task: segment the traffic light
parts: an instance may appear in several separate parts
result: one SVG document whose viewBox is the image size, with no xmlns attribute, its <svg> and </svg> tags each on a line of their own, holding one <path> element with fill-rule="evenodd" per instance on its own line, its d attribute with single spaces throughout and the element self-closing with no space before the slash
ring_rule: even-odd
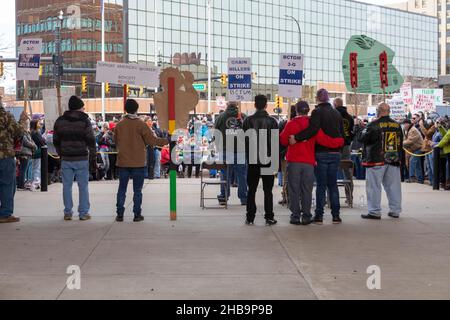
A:
<svg viewBox="0 0 450 320">
<path fill-rule="evenodd" d="M 383 90 L 387 87 L 389 86 L 388 75 L 388 59 L 386 51 L 383 51 L 380 55 L 380 79 L 381 87 Z"/>
<path fill-rule="evenodd" d="M 283 107 L 283 97 L 277 95 L 275 99 L 276 104 L 276 108 L 278 109 L 282 109 Z"/>
<path fill-rule="evenodd" d="M 226 86 L 228 81 L 228 77 L 227 74 L 222 74 L 221 76 L 221 80 L 222 86 Z"/>
<path fill-rule="evenodd" d="M 354 52 L 353 52 L 351 53 L 350 54 L 350 80 L 351 86 L 354 90 L 355 89 L 358 87 L 358 60 L 357 62 L 358 53 Z"/>
<path fill-rule="evenodd" d="M 87 93 L 88 89 L 87 76 L 83 75 L 82 78 L 82 82 L 81 86 L 82 90 L 82 93 Z"/>
<path fill-rule="evenodd" d="M 142 97 L 144 94 L 144 87 L 141 86 L 140 89 L 139 93 L 139 97 Z"/>
<path fill-rule="evenodd" d="M 4 63 L 2 62 L 0 62 L 0 77 L 3 77 L 4 75 Z"/>
<path fill-rule="evenodd" d="M 106 94 L 110 94 L 111 88 L 110 87 L 110 83 L 105 83 L 105 92 Z"/>
<path fill-rule="evenodd" d="M 40 65 L 39 68 L 39 76 L 42 76 L 43 74 L 43 65 Z"/>
</svg>

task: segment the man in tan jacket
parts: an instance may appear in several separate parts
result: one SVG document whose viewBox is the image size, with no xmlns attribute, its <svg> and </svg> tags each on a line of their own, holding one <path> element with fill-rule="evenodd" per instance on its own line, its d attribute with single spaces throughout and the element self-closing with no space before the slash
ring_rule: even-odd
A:
<svg viewBox="0 0 450 320">
<path fill-rule="evenodd" d="M 413 154 L 418 156 L 411 155 L 409 166 L 409 175 L 410 181 L 414 181 L 414 179 L 417 179 L 417 183 L 424 184 L 424 179 L 422 167 L 421 162 L 419 156 L 422 154 L 423 138 L 421 134 L 417 128 L 412 124 L 411 120 L 408 119 L 404 121 L 404 128 L 406 132 L 405 137 L 404 144 L 404 148 Z"/>
<path fill-rule="evenodd" d="M 119 188 L 117 196 L 117 222 L 123 222 L 125 209 L 124 205 L 125 203 L 128 183 L 130 178 L 133 180 L 134 198 L 133 197 L 134 205 L 134 222 L 139 222 L 144 220 L 142 213 L 142 191 L 145 177 L 146 155 L 146 145 L 162 147 L 170 143 L 168 140 L 163 138 L 158 138 L 150 128 L 136 115 L 139 108 L 138 103 L 134 100 L 129 99 L 126 103 L 125 109 L 127 114 L 121 122 L 116 126 L 114 137 L 118 151 L 117 165 L 119 172 Z"/>
</svg>

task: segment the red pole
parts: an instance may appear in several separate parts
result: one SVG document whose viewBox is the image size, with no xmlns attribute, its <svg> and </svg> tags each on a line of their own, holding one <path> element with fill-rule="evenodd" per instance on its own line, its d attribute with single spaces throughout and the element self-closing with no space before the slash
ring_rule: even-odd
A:
<svg viewBox="0 0 450 320">
<path fill-rule="evenodd" d="M 123 96 L 124 97 L 123 102 L 123 107 L 124 113 L 126 113 L 125 111 L 125 107 L 126 103 L 128 96 L 127 98 L 128 90 L 128 86 L 126 85 L 124 85 L 124 89 Z"/>
</svg>

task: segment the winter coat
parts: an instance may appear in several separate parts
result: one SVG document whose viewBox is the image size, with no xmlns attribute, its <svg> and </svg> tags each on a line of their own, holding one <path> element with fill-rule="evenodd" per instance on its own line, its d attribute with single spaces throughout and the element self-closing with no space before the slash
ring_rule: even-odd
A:
<svg viewBox="0 0 450 320">
<path fill-rule="evenodd" d="M 16 122 L 13 115 L 6 111 L 0 104 L 0 159 L 14 158 L 16 153 L 15 148 L 15 144 L 22 138 L 24 133 L 24 129 Z"/>
<path fill-rule="evenodd" d="M 450 130 L 448 130 L 446 131 L 443 127 L 439 128 L 439 129 L 443 138 L 442 139 L 438 145 L 439 148 L 443 149 L 443 153 L 446 155 L 450 154 Z"/>
<path fill-rule="evenodd" d="M 417 128 L 413 126 L 411 126 L 411 128 L 406 132 L 405 139 L 403 145 L 409 152 L 413 153 L 421 149 L 423 145 L 423 138 L 421 134 Z"/>
</svg>

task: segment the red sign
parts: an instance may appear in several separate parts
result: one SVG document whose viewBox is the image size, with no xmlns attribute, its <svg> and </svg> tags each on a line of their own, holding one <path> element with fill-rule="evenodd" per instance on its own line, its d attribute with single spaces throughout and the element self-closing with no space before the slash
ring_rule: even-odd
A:
<svg viewBox="0 0 450 320">
<path fill-rule="evenodd" d="M 358 87 L 358 63 L 357 58 L 358 54 L 355 52 L 351 53 L 350 54 L 350 82 L 353 89 L 354 87 L 354 89 Z"/>
<path fill-rule="evenodd" d="M 380 54 L 380 76 L 381 88 L 384 89 L 389 86 L 388 75 L 388 59 L 386 51 L 385 51 Z"/>
</svg>

